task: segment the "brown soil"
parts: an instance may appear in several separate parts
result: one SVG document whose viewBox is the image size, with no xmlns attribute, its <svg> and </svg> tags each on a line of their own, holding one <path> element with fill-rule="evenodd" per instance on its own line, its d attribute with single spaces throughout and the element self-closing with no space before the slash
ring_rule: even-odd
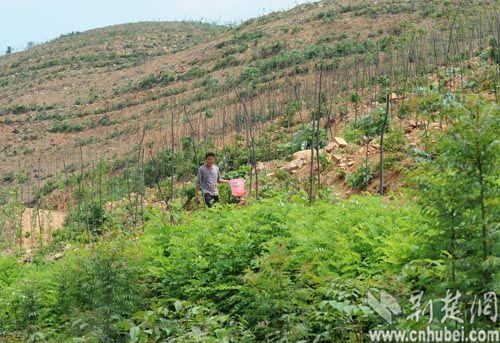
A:
<svg viewBox="0 0 500 343">
<path fill-rule="evenodd" d="M 32 254 L 38 248 L 49 243 L 53 232 L 61 228 L 64 222 L 66 216 L 65 212 L 45 210 L 37 210 L 33 208 L 27 208 L 22 215 L 22 247 L 28 256 Z"/>
</svg>

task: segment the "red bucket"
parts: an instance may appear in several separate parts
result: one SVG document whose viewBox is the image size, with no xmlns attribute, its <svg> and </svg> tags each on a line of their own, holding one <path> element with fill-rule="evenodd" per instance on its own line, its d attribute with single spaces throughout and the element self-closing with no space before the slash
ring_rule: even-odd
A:
<svg viewBox="0 0 500 343">
<path fill-rule="evenodd" d="M 237 179 L 235 179 L 229 180 L 229 182 L 231 189 L 232 196 L 239 197 L 243 196 L 246 194 L 245 185 L 245 180 L 241 178 Z"/>
</svg>

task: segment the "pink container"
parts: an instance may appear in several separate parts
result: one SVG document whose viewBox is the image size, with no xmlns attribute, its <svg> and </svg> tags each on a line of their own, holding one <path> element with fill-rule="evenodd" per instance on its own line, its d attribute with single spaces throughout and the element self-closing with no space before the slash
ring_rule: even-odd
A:
<svg viewBox="0 0 500 343">
<path fill-rule="evenodd" d="M 245 180 L 241 178 L 237 179 L 228 180 L 231 188 L 231 192 L 233 196 L 240 197 L 245 195 L 246 194 L 245 187 Z"/>
</svg>

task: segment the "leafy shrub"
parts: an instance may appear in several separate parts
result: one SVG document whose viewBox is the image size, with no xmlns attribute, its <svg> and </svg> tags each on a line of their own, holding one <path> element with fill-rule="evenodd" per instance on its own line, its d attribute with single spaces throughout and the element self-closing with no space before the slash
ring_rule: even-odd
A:
<svg viewBox="0 0 500 343">
<path fill-rule="evenodd" d="M 377 108 L 369 114 L 365 116 L 352 125 L 353 128 L 358 130 L 364 135 L 368 137 L 372 137 L 379 136 L 382 132 L 385 113 L 385 109 Z M 389 116 L 388 118 L 385 130 L 389 131 L 391 119 Z"/>
<path fill-rule="evenodd" d="M 237 169 L 226 173 L 225 176 L 227 179 L 244 178 L 248 176 L 252 170 L 250 165 L 245 165 L 241 166 Z"/>
<path fill-rule="evenodd" d="M 15 105 L 12 109 L 12 114 L 16 115 L 25 113 L 29 111 L 29 108 L 24 105 Z"/>
<path fill-rule="evenodd" d="M 248 48 L 248 45 L 243 43 L 241 44 L 239 44 L 229 47 L 222 52 L 222 57 L 227 57 L 231 55 L 245 52 Z"/>
<path fill-rule="evenodd" d="M 472 96 L 461 101 L 452 103 L 442 113 L 454 123 L 427 143 L 427 152 L 413 151 L 413 155 L 420 161 L 416 178 L 419 198 L 435 229 L 427 233 L 433 236 L 429 240 L 429 255 L 436 259 L 444 259 L 446 267 L 446 284 L 463 292 L 474 289 L 481 292 L 491 289 L 499 289 L 495 284 L 499 274 L 499 265 L 491 262 L 498 258 L 498 240 L 486 231 L 487 227 L 493 228 L 497 220 L 496 201 L 499 195 L 498 181 L 499 147 L 497 143 L 500 124 L 498 113 L 499 108 L 497 102 L 487 103 L 480 97 Z"/>
<path fill-rule="evenodd" d="M 329 11 L 324 11 L 317 14 L 314 17 L 315 20 L 320 20 L 325 23 L 330 23 L 336 16 L 336 12 L 333 10 L 327 10 Z"/>
<path fill-rule="evenodd" d="M 58 181 L 49 180 L 43 184 L 35 195 L 35 198 L 38 199 L 42 198 L 44 196 L 49 194 L 53 191 L 58 188 L 62 188 L 63 184 L 60 180 Z"/>
<path fill-rule="evenodd" d="M 238 66 L 241 62 L 235 57 L 232 55 L 231 55 L 219 61 L 214 65 L 213 70 L 221 70 L 230 67 L 234 66 Z"/>
<path fill-rule="evenodd" d="M 15 177 L 14 172 L 9 172 L 2 176 L 2 178 L 1 178 L 3 182 L 9 182 L 7 183 L 13 182 Z"/>
<path fill-rule="evenodd" d="M 253 66 L 249 66 L 244 69 L 240 77 L 241 80 L 255 80 L 262 76 L 261 70 L 258 68 Z"/>
<path fill-rule="evenodd" d="M 129 317 L 140 308 L 140 304 L 145 294 L 142 282 L 144 275 L 142 264 L 144 254 L 139 251 L 135 245 L 129 242 L 97 244 L 93 249 L 73 252 L 67 251 L 65 257 L 56 264 L 48 264 L 39 269 L 31 268 L 22 268 L 23 275 L 5 287 L 0 287 L 0 297 L 2 304 L 0 311 L 0 323 L 3 330 L 12 331 L 29 328 L 28 332 L 38 332 L 42 336 L 52 337 L 52 341 L 64 340 L 51 330 L 45 330 L 49 326 L 57 328 L 58 333 L 64 332 L 66 337 L 80 337 L 86 341 L 116 341 L 122 338 L 117 325 L 121 319 Z"/>
<path fill-rule="evenodd" d="M 219 80 L 210 75 L 206 76 L 206 77 L 196 84 L 196 87 L 205 87 L 209 90 L 213 92 L 218 90 L 220 85 Z"/>
<path fill-rule="evenodd" d="M 347 184 L 351 187 L 361 189 L 365 189 L 369 185 L 371 180 L 373 179 L 373 175 L 370 166 L 361 165 L 354 173 L 353 173 L 347 176 L 346 181 Z"/>
<path fill-rule="evenodd" d="M 350 39 L 342 39 L 341 41 L 333 45 L 329 45 L 321 43 L 307 47 L 304 51 L 304 58 L 307 60 L 322 58 L 320 59 L 333 59 L 338 58 L 349 55 L 355 53 L 363 53 L 367 48 L 366 46 Z"/>
<path fill-rule="evenodd" d="M 357 323 L 361 325 L 358 329 L 364 332 L 377 319 L 364 303 L 366 289 L 375 283 L 387 285 L 383 280 L 386 273 L 396 273 L 412 258 L 413 250 L 421 243 L 413 228 L 422 225 L 418 209 L 391 202 L 387 204 L 376 197 L 356 197 L 336 205 L 323 201 L 318 201 L 309 207 L 306 202 L 298 199 L 292 203 L 279 196 L 239 209 L 218 207 L 189 216 L 180 226 L 165 225 L 160 212 L 156 211 L 147 224 L 143 244 L 161 246 L 155 258 L 154 276 L 162 286 L 162 299 L 173 299 L 164 301 L 150 311 L 140 313 L 136 321 L 141 337 L 149 335 L 192 335 L 192 329 L 200 326 L 200 337 L 212 337 L 211 325 L 219 326 L 222 334 L 234 339 L 247 335 L 258 341 L 272 341 L 285 338 L 291 341 L 309 341 L 320 336 L 335 337 L 334 341 L 346 341 Z M 189 311 L 196 301 L 199 316 Z M 221 322 L 217 319 L 220 313 L 227 315 L 227 321 Z M 331 329 L 335 323 L 348 329 Z"/>
<path fill-rule="evenodd" d="M 187 89 L 187 87 L 185 86 L 181 86 L 177 87 L 168 88 L 163 92 L 163 96 L 167 97 L 180 94 L 185 92 Z"/>
<path fill-rule="evenodd" d="M 58 112 L 50 113 L 43 112 L 39 112 L 34 116 L 34 120 L 39 121 L 48 120 L 52 120 L 61 121 L 67 118 L 66 116 Z"/>
<path fill-rule="evenodd" d="M 390 35 L 385 35 L 385 36 L 381 38 L 378 42 L 379 48 L 384 51 L 389 51 L 394 43 L 394 36 Z"/>
<path fill-rule="evenodd" d="M 94 200 L 87 204 L 84 209 L 85 215 L 85 221 L 89 227 L 90 230 L 95 237 L 101 233 L 101 229 L 106 219 L 106 215 L 104 207 L 98 201 Z"/>
<path fill-rule="evenodd" d="M 175 76 L 168 72 L 162 72 L 164 73 L 152 74 L 150 75 L 138 83 L 136 88 L 142 90 L 146 90 L 159 86 L 165 86 L 175 80 Z"/>
<path fill-rule="evenodd" d="M 186 72 L 178 76 L 179 79 L 184 80 L 190 80 L 195 78 L 200 77 L 206 74 L 207 72 L 207 70 L 203 68 L 199 67 L 193 67 Z"/>
<path fill-rule="evenodd" d="M 195 196 L 195 185 L 191 183 L 184 186 L 181 191 L 181 194 L 189 200 L 194 198 Z"/>
<path fill-rule="evenodd" d="M 86 194 L 82 191 L 81 199 L 82 205 L 73 207 L 66 218 L 65 225 L 71 230 L 71 234 L 75 239 L 85 241 L 93 239 L 102 233 L 104 224 L 107 218 L 106 212 L 102 204 L 101 205 L 97 199 L 85 199 Z M 78 197 L 78 190 L 76 195 Z"/>
<path fill-rule="evenodd" d="M 257 30 L 249 31 L 245 32 L 238 36 L 234 38 L 233 39 L 233 43 L 239 43 L 252 42 L 256 43 L 257 41 L 265 36 L 265 31 L 259 29 Z"/>
<path fill-rule="evenodd" d="M 335 52 L 333 48 L 333 47 L 323 44 L 315 44 L 317 45 L 308 46 L 304 52 L 304 57 L 309 60 L 309 59 L 320 58 L 331 58 L 335 56 Z"/>
<path fill-rule="evenodd" d="M 403 126 L 398 125 L 389 132 L 384 139 L 384 149 L 391 152 L 399 152 L 404 151 L 407 144 L 408 144 L 408 140 L 405 135 Z"/>
<path fill-rule="evenodd" d="M 0 256 L 0 289 L 9 286 L 17 280 L 22 274 L 21 266 L 15 257 L 4 256 Z"/>
<path fill-rule="evenodd" d="M 303 62 L 302 54 L 297 51 L 286 51 L 272 57 L 264 60 L 258 61 L 255 66 L 259 69 L 261 73 L 268 73 L 275 70 L 287 68 L 299 63 Z"/>
<path fill-rule="evenodd" d="M 58 122 L 53 124 L 51 128 L 50 127 L 49 132 L 56 133 L 77 132 L 81 132 L 84 130 L 84 126 L 80 123 L 72 123 L 68 121 L 61 121 L 63 122 Z"/>
<path fill-rule="evenodd" d="M 290 153 L 310 148 L 312 141 L 312 126 L 303 124 L 294 134 L 291 148 L 292 150 Z M 319 139 L 320 139 L 319 143 L 320 147 L 324 147 L 327 143 L 327 135 L 326 131 L 322 128 L 320 128 L 319 133 Z"/>
<path fill-rule="evenodd" d="M 279 53 L 284 50 L 286 46 L 284 42 L 282 41 L 277 41 L 273 43 L 263 47 L 261 49 L 258 56 L 260 58 L 268 58 L 273 56 Z"/>
<path fill-rule="evenodd" d="M 287 104 L 285 110 L 285 116 L 282 125 L 288 127 L 293 124 L 293 120 L 296 114 L 300 111 L 301 105 L 299 101 L 295 100 Z"/>
<path fill-rule="evenodd" d="M 173 300 L 162 300 L 155 305 L 152 311 L 148 311 L 139 313 L 136 318 L 137 326 L 131 326 L 129 332 L 131 343 L 148 341 L 161 342 L 171 341 L 184 342 L 220 342 L 245 341 L 252 337 L 250 333 L 244 329 L 242 324 L 236 323 L 228 316 L 209 307 L 197 305 L 187 301 Z"/>
</svg>

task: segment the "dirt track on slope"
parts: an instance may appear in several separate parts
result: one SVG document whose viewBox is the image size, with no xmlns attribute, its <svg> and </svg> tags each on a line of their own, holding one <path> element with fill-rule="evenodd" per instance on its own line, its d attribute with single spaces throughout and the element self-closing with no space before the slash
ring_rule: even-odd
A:
<svg viewBox="0 0 500 343">
<path fill-rule="evenodd" d="M 66 217 L 66 213 L 61 211 L 41 210 L 43 209 L 37 210 L 33 208 L 27 208 L 22 215 L 22 247 L 28 255 L 41 246 L 50 242 L 52 233 L 62 227 L 63 224 Z"/>
</svg>

